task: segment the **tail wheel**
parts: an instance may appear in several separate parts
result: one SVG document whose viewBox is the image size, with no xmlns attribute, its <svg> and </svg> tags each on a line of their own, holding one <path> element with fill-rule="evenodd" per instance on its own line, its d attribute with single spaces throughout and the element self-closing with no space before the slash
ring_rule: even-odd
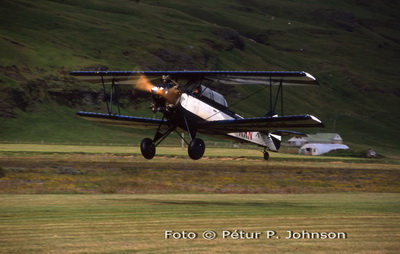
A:
<svg viewBox="0 0 400 254">
<path fill-rule="evenodd" d="M 144 138 L 141 142 L 141 152 L 144 158 L 149 159 L 149 160 L 153 158 L 154 157 L 156 152 L 156 148 L 154 143 L 152 139 L 148 138 Z"/>
<path fill-rule="evenodd" d="M 269 153 L 266 151 L 263 152 L 264 156 L 264 159 L 267 160 L 269 159 Z"/>
<path fill-rule="evenodd" d="M 196 160 L 200 159 L 204 155 L 205 149 L 205 144 L 203 140 L 198 138 L 194 138 L 189 144 L 188 149 L 188 154 L 191 159 Z"/>
</svg>

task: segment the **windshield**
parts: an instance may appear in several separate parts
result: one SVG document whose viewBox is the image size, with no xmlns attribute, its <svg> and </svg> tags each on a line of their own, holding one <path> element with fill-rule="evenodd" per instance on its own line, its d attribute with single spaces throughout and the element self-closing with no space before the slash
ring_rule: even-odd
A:
<svg viewBox="0 0 400 254">
<path fill-rule="evenodd" d="M 202 96 L 204 96 L 216 102 L 217 103 L 226 107 L 228 107 L 227 101 L 225 100 L 224 96 L 219 93 L 214 91 L 207 87 L 203 85 L 201 85 L 201 92 Z"/>
</svg>

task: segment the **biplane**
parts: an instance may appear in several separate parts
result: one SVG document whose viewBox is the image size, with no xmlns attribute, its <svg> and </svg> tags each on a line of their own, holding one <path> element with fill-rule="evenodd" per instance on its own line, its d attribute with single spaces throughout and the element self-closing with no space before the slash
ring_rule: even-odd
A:
<svg viewBox="0 0 400 254">
<path fill-rule="evenodd" d="M 297 128 L 324 127 L 323 123 L 317 118 L 311 114 L 293 115 L 279 115 L 275 112 L 278 101 L 282 101 L 283 109 L 283 86 L 319 86 L 317 80 L 307 72 L 299 71 L 75 71 L 70 74 L 79 79 L 89 82 L 102 84 L 106 95 L 107 113 L 79 112 L 75 113 L 80 117 L 102 123 L 129 127 L 154 129 L 156 134 L 151 138 L 147 137 L 142 140 L 140 146 L 143 157 L 150 160 L 156 155 L 156 148 L 170 133 L 175 132 L 188 144 L 188 156 L 195 161 L 203 157 L 206 148 L 203 140 L 197 137 L 198 133 L 221 136 L 231 138 L 241 142 L 250 142 L 264 148 L 263 153 L 264 159 L 269 160 L 269 151 L 277 152 L 281 144 L 281 137 L 285 135 L 304 136 L 305 134 L 291 129 Z M 224 96 L 210 87 L 215 86 L 222 88 L 230 85 L 261 85 L 270 90 L 269 95 L 270 109 L 266 115 L 253 118 L 245 118 L 235 113 L 230 109 Z M 160 119 L 121 115 L 117 96 L 118 86 L 126 84 L 135 85 L 135 88 L 152 94 L 151 111 L 163 113 Z M 180 132 L 188 132 L 189 140 L 183 136 Z M 118 108 L 114 113 L 116 104 Z"/>
</svg>

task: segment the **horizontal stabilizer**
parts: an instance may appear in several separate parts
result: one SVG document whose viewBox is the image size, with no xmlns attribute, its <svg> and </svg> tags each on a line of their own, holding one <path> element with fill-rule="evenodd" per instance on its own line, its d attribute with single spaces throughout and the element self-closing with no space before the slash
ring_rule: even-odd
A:
<svg viewBox="0 0 400 254">
<path fill-rule="evenodd" d="M 274 131 L 270 133 L 275 134 L 281 136 L 288 136 L 303 137 L 307 137 L 307 134 L 295 131 L 281 130 L 276 130 L 278 131 Z"/>
<path fill-rule="evenodd" d="M 308 128 L 315 127 L 317 128 L 324 127 L 323 123 L 315 117 L 307 114 L 308 115 L 298 115 L 286 116 L 270 117 L 248 118 L 241 119 L 223 120 L 203 122 L 197 127 L 208 132 L 223 133 L 238 132 L 261 131 L 278 131 L 282 129 L 293 128 Z M 279 131 L 282 133 L 284 131 Z"/>
</svg>

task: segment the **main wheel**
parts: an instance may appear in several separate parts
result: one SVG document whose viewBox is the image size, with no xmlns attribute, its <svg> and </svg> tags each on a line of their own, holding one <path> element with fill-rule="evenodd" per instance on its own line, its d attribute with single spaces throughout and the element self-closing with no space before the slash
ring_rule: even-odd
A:
<svg viewBox="0 0 400 254">
<path fill-rule="evenodd" d="M 264 159 L 267 160 L 269 159 L 269 153 L 266 151 L 263 152 L 264 156 Z"/>
<path fill-rule="evenodd" d="M 156 148 L 154 142 L 149 138 L 144 138 L 141 142 L 141 152 L 144 158 L 149 159 L 149 160 L 153 158 L 154 157 L 156 152 Z"/>
<path fill-rule="evenodd" d="M 194 138 L 189 144 L 188 149 L 188 154 L 191 159 L 196 160 L 200 159 L 203 155 L 205 151 L 205 144 L 203 140 L 198 138 Z"/>
</svg>

